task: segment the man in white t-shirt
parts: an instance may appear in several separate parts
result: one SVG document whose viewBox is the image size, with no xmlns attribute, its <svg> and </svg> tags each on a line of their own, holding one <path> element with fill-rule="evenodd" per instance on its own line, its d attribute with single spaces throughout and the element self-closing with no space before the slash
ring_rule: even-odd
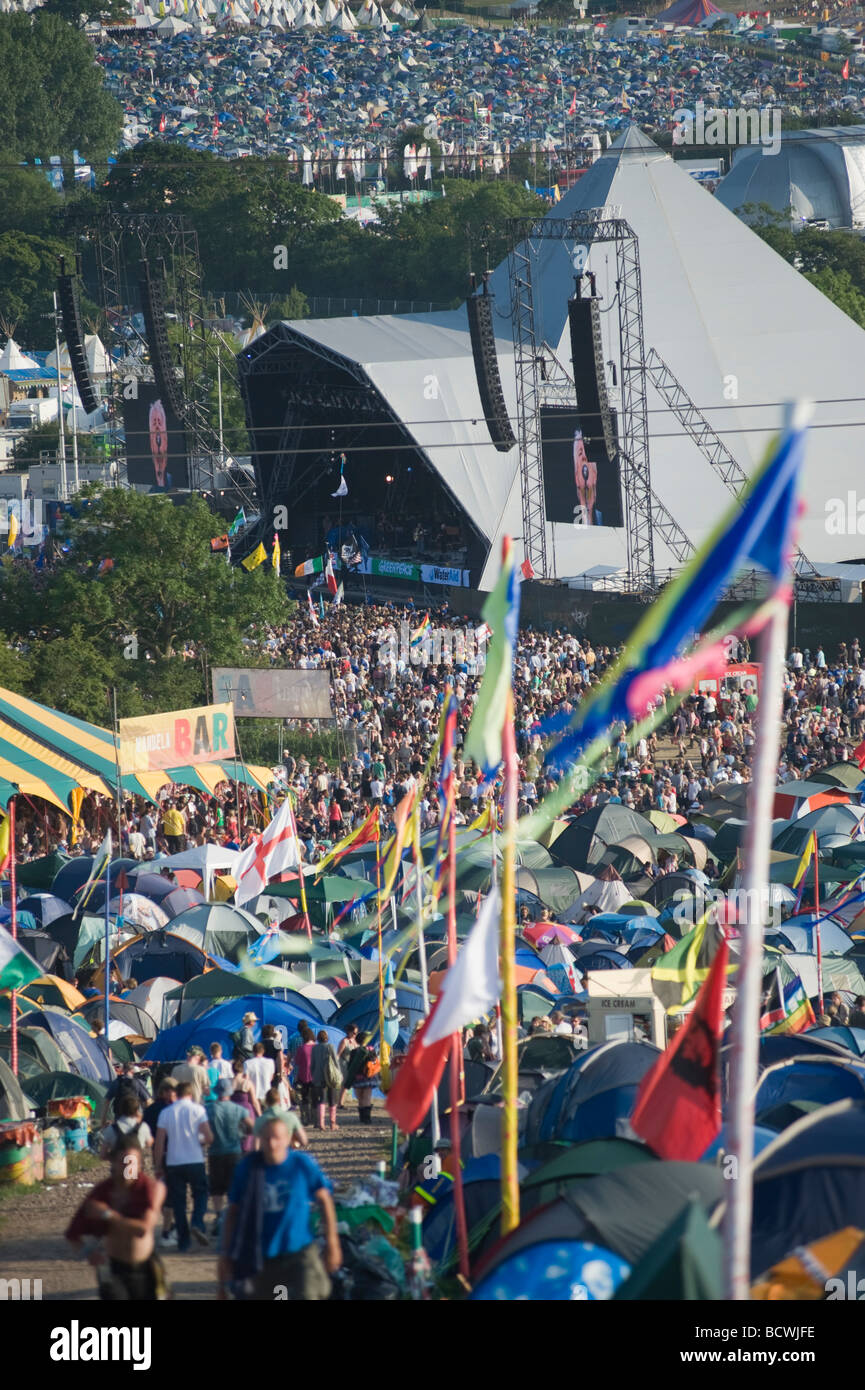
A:
<svg viewBox="0 0 865 1390">
<path fill-rule="evenodd" d="M 245 1071 L 253 1084 L 257 1099 L 263 1101 L 271 1085 L 275 1069 L 275 1062 L 264 1055 L 265 1050 L 263 1042 L 255 1043 L 253 1051 L 253 1057 L 246 1062 Z"/>
<path fill-rule="evenodd" d="M 165 1178 L 168 1199 L 173 1209 L 177 1232 L 179 1254 L 190 1248 L 190 1232 L 201 1246 L 207 1246 L 210 1242 L 204 1230 L 208 1193 L 204 1149 L 214 1141 L 204 1106 L 194 1101 L 192 1083 L 184 1081 L 177 1087 L 177 1100 L 163 1109 L 158 1117 L 154 1155 L 154 1166 L 157 1176 Z M 191 1187 L 193 1207 L 191 1227 L 186 1212 L 186 1186 Z"/>
</svg>

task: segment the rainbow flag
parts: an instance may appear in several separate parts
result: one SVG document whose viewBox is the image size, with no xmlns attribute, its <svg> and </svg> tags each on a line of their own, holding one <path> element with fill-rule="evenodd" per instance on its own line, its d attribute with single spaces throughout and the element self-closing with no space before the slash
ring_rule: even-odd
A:
<svg viewBox="0 0 865 1390">
<path fill-rule="evenodd" d="M 318 880 L 327 868 L 337 862 L 352 848 L 357 848 L 377 840 L 379 832 L 379 808 L 375 807 L 361 824 L 340 840 L 316 865 L 315 879 Z"/>
<path fill-rule="evenodd" d="M 786 983 L 782 981 L 780 967 L 775 967 L 773 982 L 760 1021 L 761 1032 L 768 1034 L 800 1033 L 815 1024 L 815 1016 L 800 977 L 793 973 Z"/>
<path fill-rule="evenodd" d="M 429 630 L 430 626 L 429 614 L 427 613 L 418 627 L 411 635 L 410 644 L 411 648 L 415 649 L 421 645 Z"/>
<path fill-rule="evenodd" d="M 656 694 L 673 679 L 672 669 L 684 648 L 705 626 L 729 582 L 746 563 L 768 571 L 778 592 L 785 570 L 795 514 L 798 480 L 804 455 L 805 413 L 798 409 L 785 433 L 776 439 L 742 497 L 736 501 L 712 532 L 708 541 L 645 614 L 614 665 L 591 696 L 565 722 L 555 714 L 541 726 L 541 734 L 564 733 L 558 744 L 548 752 L 548 761 L 559 771 L 573 764 L 580 748 L 593 742 L 617 722 L 645 717 L 647 694 Z M 755 612 L 762 605 L 758 599 L 754 604 Z"/>
<path fill-rule="evenodd" d="M 512 686 L 513 662 L 516 645 L 520 603 L 519 580 L 510 536 L 503 539 L 502 567 L 495 587 L 489 595 L 482 610 L 482 619 L 492 629 L 493 638 L 486 656 L 486 667 L 464 746 L 464 757 L 475 761 L 485 776 L 490 776 L 497 770 L 503 759 L 502 747 L 508 695 Z"/>
</svg>

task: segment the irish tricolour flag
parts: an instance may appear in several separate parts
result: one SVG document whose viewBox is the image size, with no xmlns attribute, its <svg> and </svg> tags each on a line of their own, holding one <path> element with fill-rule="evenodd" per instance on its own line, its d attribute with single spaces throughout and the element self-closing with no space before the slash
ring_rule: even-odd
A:
<svg viewBox="0 0 865 1390">
<path fill-rule="evenodd" d="M 295 577 L 299 577 L 310 576 L 324 571 L 326 562 L 324 556 L 318 556 L 304 562 L 295 568 Z"/>
<path fill-rule="evenodd" d="M 0 990 L 12 990 L 22 988 L 42 975 L 42 969 L 32 958 L 4 928 L 0 927 Z"/>
</svg>

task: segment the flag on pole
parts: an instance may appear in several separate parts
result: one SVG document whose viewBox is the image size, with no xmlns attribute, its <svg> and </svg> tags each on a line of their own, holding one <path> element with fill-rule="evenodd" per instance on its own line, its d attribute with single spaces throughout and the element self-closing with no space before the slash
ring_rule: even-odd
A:
<svg viewBox="0 0 865 1390">
<path fill-rule="evenodd" d="M 246 523 L 245 510 L 241 507 L 228 530 L 229 539 L 234 539 Z"/>
<path fill-rule="evenodd" d="M 317 629 L 319 628 L 319 618 L 315 610 L 311 596 L 310 590 L 307 590 L 307 594 L 309 614 L 313 626 Z"/>
<path fill-rule="evenodd" d="M 290 802 L 287 796 L 280 809 L 265 829 L 241 855 L 233 871 L 237 884 L 234 901 L 239 905 L 263 892 L 268 883 L 277 879 L 289 869 L 299 869 L 301 865 L 298 841 L 295 832 Z"/>
<path fill-rule="evenodd" d="M 228 532 L 222 535 L 212 538 L 210 542 L 211 553 L 216 553 L 230 550 L 230 542 Z"/>
<path fill-rule="evenodd" d="M 333 606 L 337 607 L 344 601 L 344 586 L 340 581 L 333 600 Z"/>
<path fill-rule="evenodd" d="M 388 958 L 384 976 L 383 1011 L 383 1040 L 391 1049 L 397 1041 L 399 1033 L 399 1017 L 397 1007 L 397 1001 L 392 962 Z"/>
<path fill-rule="evenodd" d="M 528 580 L 535 578 L 535 572 L 530 559 L 526 558 L 522 563 L 520 567 L 520 573 L 523 579 Z"/>
<path fill-rule="evenodd" d="M 486 656 L 486 667 L 464 745 L 464 757 L 475 761 L 486 777 L 494 773 L 503 760 L 502 745 L 508 693 L 512 686 L 513 664 L 519 617 L 519 587 L 511 537 L 504 537 L 502 568 L 495 587 L 489 595 L 482 610 L 482 618 L 491 627 L 493 635 Z"/>
<path fill-rule="evenodd" d="M 816 829 L 809 836 L 792 882 L 792 889 L 797 889 L 807 872 L 809 866 L 814 855 L 818 850 Z"/>
<path fill-rule="evenodd" d="M 498 1000 L 501 989 L 498 961 L 498 939 L 500 904 L 498 889 L 494 887 L 486 899 L 476 922 L 464 943 L 453 966 L 446 972 L 439 997 L 422 1030 L 414 1039 L 387 1099 L 386 1108 L 401 1131 L 409 1135 L 422 1124 L 442 1075 L 454 1034 L 490 1011 Z"/>
<path fill-rule="evenodd" d="M 378 837 L 378 827 L 379 813 L 376 806 L 361 824 L 335 844 L 327 854 L 317 863 L 315 877 L 317 881 L 327 868 L 336 863 L 352 848 L 357 848 L 375 841 Z"/>
<path fill-rule="evenodd" d="M 721 937 L 718 927 L 710 924 L 706 913 L 701 921 L 656 962 L 652 969 L 653 988 L 668 1012 L 675 1012 L 684 1007 L 692 1000 L 709 974 Z M 735 963 L 730 963 L 729 970 L 735 969 Z"/>
<path fill-rule="evenodd" d="M 816 1022 L 814 1012 L 799 975 L 791 971 L 791 977 L 785 983 L 782 979 L 781 967 L 777 966 L 773 973 L 773 978 L 760 1020 L 761 1033 L 774 1034 L 796 1034 L 813 1026 Z"/>
<path fill-rule="evenodd" d="M 655 673 L 657 693 L 668 680 L 668 669 L 697 631 L 701 631 L 728 583 L 745 563 L 765 568 L 778 586 L 785 572 L 795 512 L 798 477 L 804 453 L 805 413 L 797 410 L 791 426 L 770 447 L 765 460 L 742 495 L 715 528 L 706 544 L 646 612 L 616 663 L 570 719 L 567 733 L 547 755 L 553 767 L 559 770 L 573 763 L 581 746 L 593 742 L 615 722 L 645 715 L 645 708 L 640 709 L 635 695 L 645 696 L 647 675 Z M 554 717 L 540 726 L 542 735 L 561 727 Z M 755 611 L 763 601 L 754 600 Z"/>
<path fill-rule="evenodd" d="M 392 893 L 404 850 L 408 842 L 412 811 L 419 791 L 416 785 L 412 790 L 401 798 L 394 812 L 395 826 L 395 833 L 391 840 L 383 863 L 382 872 L 383 883 L 379 896 L 379 903 L 385 903 Z"/>
<path fill-rule="evenodd" d="M 865 741 L 863 741 L 854 749 L 852 755 L 860 770 L 865 771 Z"/>
<path fill-rule="evenodd" d="M 295 572 L 295 577 L 303 577 L 323 572 L 325 568 L 325 562 L 324 557 L 319 556 L 308 560 L 296 567 Z"/>
<path fill-rule="evenodd" d="M 248 556 L 241 561 L 244 568 L 250 572 L 255 569 L 267 559 L 266 550 L 263 543 L 259 543 L 255 550 Z"/>
<path fill-rule="evenodd" d="M 0 823 L 0 874 L 5 872 L 9 864 L 11 857 L 10 819 L 7 814 Z"/>
<path fill-rule="evenodd" d="M 331 595 L 335 595 L 337 591 L 337 584 L 332 565 L 332 558 L 330 552 L 328 552 L 324 569 L 325 577 L 328 589 Z"/>
<path fill-rule="evenodd" d="M 19 944 L 4 927 L 0 927 L 0 990 L 13 990 L 22 989 L 43 974 L 43 969 Z"/>
<path fill-rule="evenodd" d="M 844 65 L 842 69 L 842 77 L 845 81 L 849 80 L 850 72 L 850 62 L 848 57 L 845 61 Z"/>
<path fill-rule="evenodd" d="M 574 115 L 576 110 L 576 91 L 575 89 L 572 98 L 567 114 L 570 116 Z"/>
<path fill-rule="evenodd" d="M 272 566 L 277 576 L 280 572 L 281 558 L 281 550 L 278 535 L 278 533 L 274 532 L 273 540 L 272 559 Z"/>
<path fill-rule="evenodd" d="M 410 645 L 412 649 L 417 649 L 421 645 L 429 630 L 430 626 L 430 621 L 429 614 L 426 613 L 418 628 L 411 633 Z"/>
<path fill-rule="evenodd" d="M 337 489 L 331 496 L 334 498 L 340 498 L 348 495 L 348 486 L 343 474 L 341 474 L 339 484 Z"/>
<path fill-rule="evenodd" d="M 631 1127 L 661 1159 L 697 1162 L 720 1131 L 722 1119 L 721 1109 L 720 1045 L 723 1032 L 724 997 L 729 948 L 725 939 L 718 948 L 693 1010 L 666 1050 L 642 1080 L 631 1119 Z"/>
<path fill-rule="evenodd" d="M 104 871 L 112 856 L 112 834 L 109 828 L 102 843 L 93 860 L 89 875 L 84 885 L 79 891 L 75 915 L 79 914 L 86 905 L 93 891 L 93 887 Z"/>
</svg>

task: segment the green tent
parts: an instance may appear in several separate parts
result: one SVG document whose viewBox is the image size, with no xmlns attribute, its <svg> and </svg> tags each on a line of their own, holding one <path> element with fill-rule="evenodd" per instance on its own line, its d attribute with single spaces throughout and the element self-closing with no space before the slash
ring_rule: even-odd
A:
<svg viewBox="0 0 865 1390">
<path fill-rule="evenodd" d="M 709 1226 L 704 1210 L 693 1198 L 648 1250 L 613 1296 L 613 1300 L 626 1301 L 648 1300 L 663 1301 L 713 1301 L 722 1299 L 722 1244 L 720 1234 Z"/>
<path fill-rule="evenodd" d="M 37 1108 L 45 1107 L 50 1100 L 69 1099 L 79 1097 L 84 1097 L 90 1100 L 94 1107 L 94 1112 L 98 1111 L 104 1101 L 107 1087 L 101 1084 L 71 1073 L 55 1072 L 50 1071 L 28 1079 L 26 1088 L 27 1094 Z"/>
<path fill-rule="evenodd" d="M 17 866 L 16 871 L 16 876 L 18 884 L 36 891 L 50 891 L 55 877 L 66 863 L 70 862 L 70 857 L 58 852 Z"/>
<path fill-rule="evenodd" d="M 863 779 L 863 774 L 856 763 L 852 762 L 838 762 L 812 775 L 811 781 L 821 783 L 838 786 L 848 790 L 856 790 L 860 785 Z"/>
<path fill-rule="evenodd" d="M 31 1108 L 19 1081 L 5 1061 L 0 1058 L 0 1122 L 7 1122 L 22 1121 L 28 1118 Z"/>
<path fill-rule="evenodd" d="M 203 999 L 220 1000 L 252 994 L 268 994 L 268 986 L 251 983 L 248 978 L 243 978 L 241 974 L 219 969 L 214 969 L 197 976 L 165 994 L 164 998 L 168 1000 L 180 1000 Z"/>
</svg>

